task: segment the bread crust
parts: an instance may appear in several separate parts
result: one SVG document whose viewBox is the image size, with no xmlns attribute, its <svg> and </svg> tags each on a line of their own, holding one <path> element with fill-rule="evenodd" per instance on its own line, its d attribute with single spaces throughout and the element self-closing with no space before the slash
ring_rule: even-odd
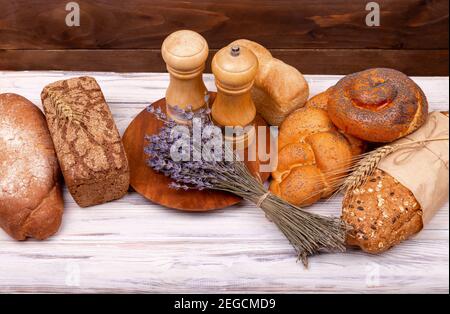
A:
<svg viewBox="0 0 450 314">
<path fill-rule="evenodd" d="M 86 207 L 104 203 L 121 197 L 128 191 L 129 183 L 129 169 L 128 162 L 120 136 L 111 113 L 100 88 L 94 78 L 88 77 L 81 77 L 53 83 L 45 87 L 41 95 L 46 117 L 66 184 L 71 194 L 79 206 Z"/>
<path fill-rule="evenodd" d="M 383 252 L 416 234 L 423 228 L 422 213 L 420 205 L 409 190 L 391 176 L 383 171 L 377 169 L 372 176 L 369 177 L 366 183 L 356 190 L 347 192 L 343 200 L 342 219 L 352 227 L 352 230 L 348 233 L 347 242 L 350 246 L 355 246 L 359 247 L 366 252 L 375 254 Z"/>
<path fill-rule="evenodd" d="M 44 116 L 36 106 L 26 99 L 18 95 L 12 94 L 1 94 L 0 99 L 0 226 L 12 237 L 17 240 L 24 240 L 30 237 L 40 240 L 44 240 L 57 232 L 61 223 L 64 207 L 60 181 L 60 171 L 54 148 Z"/>
<path fill-rule="evenodd" d="M 310 108 L 314 108 L 321 109 L 327 111 L 328 111 L 328 102 L 330 89 L 318 94 L 311 98 L 306 102 L 305 107 Z"/>
<path fill-rule="evenodd" d="M 279 136 L 279 149 L 277 170 L 272 173 L 272 181 L 270 187 L 271 192 L 297 206 L 307 206 L 316 202 L 321 198 L 329 197 L 335 190 L 340 180 L 348 171 L 353 155 L 351 143 L 334 127 L 325 110 L 314 108 L 301 108 L 287 117 L 280 127 Z"/>
<path fill-rule="evenodd" d="M 349 75 L 340 80 L 329 92 L 328 109 L 330 117 L 335 125 L 346 133 L 370 142 L 392 142 L 413 132 L 425 123 L 428 113 L 428 103 L 426 97 L 420 87 L 407 76 L 400 72 L 392 69 L 378 68 L 364 71 Z"/>
<path fill-rule="evenodd" d="M 248 48 L 258 57 L 259 67 L 252 90 L 252 97 L 258 112 L 270 125 L 280 125 L 287 116 L 295 110 L 304 106 L 309 96 L 309 86 L 303 75 L 295 68 L 273 57 L 268 50 L 258 43 L 243 39 L 234 42 L 230 45 L 238 45 Z"/>
<path fill-rule="evenodd" d="M 320 93 L 308 100 L 306 104 L 305 103 L 305 108 L 314 108 L 323 110 L 328 111 L 328 101 L 330 93 L 332 87 L 324 92 Z M 367 149 L 367 145 L 364 141 L 349 134 L 340 129 L 338 130 L 347 140 L 351 147 L 352 153 L 355 157 L 356 156 L 362 153 Z"/>
</svg>

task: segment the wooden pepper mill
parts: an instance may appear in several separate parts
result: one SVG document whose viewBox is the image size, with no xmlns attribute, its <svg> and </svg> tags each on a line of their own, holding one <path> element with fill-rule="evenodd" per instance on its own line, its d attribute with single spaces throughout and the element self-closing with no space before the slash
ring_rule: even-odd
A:
<svg viewBox="0 0 450 314">
<path fill-rule="evenodd" d="M 252 125 L 256 115 L 256 108 L 251 96 L 251 88 L 253 86 L 258 67 L 258 60 L 252 51 L 244 47 L 233 45 L 221 49 L 214 57 L 212 63 L 212 70 L 215 76 L 218 92 L 212 107 L 212 118 L 215 123 L 222 127 L 229 126 L 234 127 L 239 126 L 244 128 Z M 246 147 L 253 141 L 255 134 L 255 128 L 250 128 L 249 132 L 230 138 L 225 137 L 226 140 L 232 141 L 236 144 L 244 142 L 244 147 Z"/>
<path fill-rule="evenodd" d="M 205 63 L 209 53 L 208 45 L 205 39 L 198 33 L 188 30 L 182 30 L 171 34 L 165 40 L 162 46 L 162 56 L 167 65 L 167 69 L 170 74 L 170 83 L 166 93 L 167 115 L 179 123 L 184 124 L 187 122 L 181 117 L 177 113 L 174 107 L 185 109 L 190 108 L 195 111 L 207 105 L 205 98 L 208 92 L 203 81 L 202 76 L 205 67 Z"/>
</svg>

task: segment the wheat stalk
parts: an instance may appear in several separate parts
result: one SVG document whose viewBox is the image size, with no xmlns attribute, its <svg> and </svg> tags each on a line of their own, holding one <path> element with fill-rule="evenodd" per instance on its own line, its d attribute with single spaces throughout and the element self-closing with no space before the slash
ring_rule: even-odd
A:
<svg viewBox="0 0 450 314">
<path fill-rule="evenodd" d="M 445 137 L 441 137 L 419 140 L 398 144 L 387 145 L 379 148 L 365 155 L 365 157 L 358 161 L 354 168 L 354 170 L 345 180 L 342 185 L 336 193 L 353 190 L 358 188 L 363 185 L 374 172 L 382 160 L 391 154 L 399 150 L 419 144 L 423 144 L 427 142 L 449 140 L 449 136 Z"/>
<path fill-rule="evenodd" d="M 347 178 L 344 182 L 342 186 L 343 190 L 352 190 L 364 184 L 369 176 L 372 175 L 376 168 L 378 166 L 382 159 L 389 155 L 398 149 L 398 145 L 386 145 L 375 150 L 369 154 L 364 158 L 357 163 L 354 170 Z"/>
<path fill-rule="evenodd" d="M 58 97 L 54 97 L 50 96 L 55 105 L 55 111 L 57 118 L 58 116 L 59 121 L 66 121 L 78 124 L 85 123 L 86 121 L 86 117 L 80 112 L 75 110 L 68 104 Z"/>
<path fill-rule="evenodd" d="M 55 109 L 55 114 L 58 121 L 58 125 L 60 128 L 66 124 L 64 123 L 73 123 L 78 125 L 87 135 L 91 137 L 94 142 L 98 143 L 96 138 L 94 134 L 88 129 L 87 125 L 89 121 L 86 115 L 79 111 L 73 109 L 68 103 L 64 102 L 61 98 L 56 96 L 50 95 L 50 99 L 53 101 Z"/>
</svg>

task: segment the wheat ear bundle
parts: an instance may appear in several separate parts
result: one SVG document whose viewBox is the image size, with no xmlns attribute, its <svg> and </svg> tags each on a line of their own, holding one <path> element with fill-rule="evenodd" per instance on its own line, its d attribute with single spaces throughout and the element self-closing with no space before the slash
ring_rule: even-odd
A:
<svg viewBox="0 0 450 314">
<path fill-rule="evenodd" d="M 353 190 L 358 188 L 362 185 L 367 182 L 368 178 L 373 174 L 382 160 L 393 153 L 403 149 L 410 148 L 419 145 L 423 145 L 429 142 L 450 140 L 448 136 L 446 137 L 440 137 L 417 140 L 401 143 L 382 146 L 366 154 L 361 155 L 352 168 L 352 171 L 343 182 L 341 186 L 336 192 L 339 193 Z"/>
</svg>

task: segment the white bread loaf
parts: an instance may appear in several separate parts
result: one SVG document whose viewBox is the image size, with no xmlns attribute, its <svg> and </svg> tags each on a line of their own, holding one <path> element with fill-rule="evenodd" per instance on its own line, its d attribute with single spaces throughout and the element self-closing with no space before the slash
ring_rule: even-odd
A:
<svg viewBox="0 0 450 314">
<path fill-rule="evenodd" d="M 303 75 L 295 68 L 273 57 L 269 51 L 259 44 L 245 39 L 240 39 L 231 44 L 245 47 L 249 49 L 257 56 L 259 63 L 259 67 L 254 86 L 252 89 L 252 96 L 258 112 L 270 125 L 280 125 L 287 116 L 295 110 L 303 106 L 309 98 L 309 87 Z"/>
</svg>

